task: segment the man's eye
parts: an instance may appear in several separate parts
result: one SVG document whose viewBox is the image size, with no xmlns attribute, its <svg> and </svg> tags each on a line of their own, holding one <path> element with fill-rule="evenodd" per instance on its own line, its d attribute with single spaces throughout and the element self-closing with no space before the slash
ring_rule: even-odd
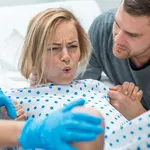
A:
<svg viewBox="0 0 150 150">
<path fill-rule="evenodd" d="M 135 34 L 126 33 L 129 35 L 127 36 L 134 37 L 138 37 L 138 35 L 133 35 Z"/>
<path fill-rule="evenodd" d="M 120 28 L 119 26 L 115 21 L 114 23 L 115 27 Z"/>
</svg>

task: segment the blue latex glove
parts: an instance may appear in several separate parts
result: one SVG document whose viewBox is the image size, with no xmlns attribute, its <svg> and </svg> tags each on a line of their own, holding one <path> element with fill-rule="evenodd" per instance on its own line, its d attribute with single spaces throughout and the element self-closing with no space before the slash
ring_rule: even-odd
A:
<svg viewBox="0 0 150 150">
<path fill-rule="evenodd" d="M 9 117 L 14 119 L 15 117 L 16 119 L 16 111 L 15 107 L 12 102 L 9 98 L 5 96 L 0 87 L 0 108 L 3 106 L 5 106 Z"/>
<path fill-rule="evenodd" d="M 19 142 L 21 146 L 25 149 L 34 148 L 40 148 L 52 150 L 76 150 L 76 148 L 72 147 L 69 143 L 69 142 L 73 142 L 90 141 L 96 139 L 97 135 L 101 133 L 103 133 L 103 129 L 99 126 L 101 123 L 101 119 L 97 117 L 92 116 L 85 113 L 73 112 L 71 112 L 71 109 L 77 106 L 82 106 L 86 102 L 82 99 L 75 101 L 64 107 L 64 108 L 53 113 L 48 117 L 43 120 L 40 121 L 28 120 L 23 129 L 20 137 L 19 138 Z"/>
</svg>

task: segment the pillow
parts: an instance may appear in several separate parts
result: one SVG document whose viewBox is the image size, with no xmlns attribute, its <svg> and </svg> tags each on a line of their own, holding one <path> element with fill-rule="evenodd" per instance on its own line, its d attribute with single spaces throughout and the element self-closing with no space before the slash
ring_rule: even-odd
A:
<svg viewBox="0 0 150 150">
<path fill-rule="evenodd" d="M 6 33 L 11 32 L 12 28 L 17 30 L 18 31 L 24 36 L 26 33 L 26 29 L 28 24 L 31 19 L 32 18 L 39 12 L 49 8 L 55 8 L 60 7 L 68 9 L 74 13 L 81 23 L 86 31 L 88 31 L 89 28 L 93 21 L 101 12 L 99 7 L 95 0 L 74 0 L 71 1 L 67 0 L 69 1 L 54 2 L 38 4 L 34 4 L 18 6 L 1 7 L 0 10 L 1 25 L 2 31 L 2 35 L 0 35 L 0 40 L 1 38 L 1 36 L 5 36 Z"/>
<path fill-rule="evenodd" d="M 23 37 L 18 31 L 14 29 L 12 32 L 4 45 L 3 50 L 1 53 L 0 58 L 0 73 L 1 71 L 0 78 L 0 85 L 1 87 L 10 88 L 12 87 L 15 88 L 23 87 L 29 85 L 28 81 L 22 76 L 18 70 L 18 63 L 21 51 L 21 49 L 23 41 Z"/>
<path fill-rule="evenodd" d="M 36 4 L 26 5 L 21 6 L 1 7 L 0 10 L 1 25 L 0 32 L 1 32 L 0 37 L 0 86 L 2 86 L 8 88 L 12 87 L 15 88 L 19 88 L 24 87 L 29 85 L 28 81 L 21 75 L 18 69 L 18 62 L 24 37 L 26 33 L 26 30 L 30 20 L 39 12 L 44 10 L 48 8 L 53 8 L 60 7 L 68 9 L 75 14 L 76 17 L 78 18 L 82 25 L 87 32 L 89 28 L 95 18 L 100 14 L 100 10 L 95 0 L 77 0 L 75 1 L 51 2 L 51 3 Z"/>
</svg>

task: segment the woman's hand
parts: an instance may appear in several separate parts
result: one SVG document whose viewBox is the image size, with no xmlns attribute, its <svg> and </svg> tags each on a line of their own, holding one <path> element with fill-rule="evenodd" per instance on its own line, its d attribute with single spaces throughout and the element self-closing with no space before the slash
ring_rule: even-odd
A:
<svg viewBox="0 0 150 150">
<path fill-rule="evenodd" d="M 6 109 L 9 117 L 14 119 L 14 117 L 15 119 L 17 115 L 16 114 L 16 110 L 14 105 L 13 104 L 11 99 L 4 95 L 4 94 L 1 89 L 0 87 L 0 108 L 4 106 L 5 106 Z"/>
<path fill-rule="evenodd" d="M 18 121 L 22 121 L 26 120 L 27 116 L 27 115 L 20 104 L 19 104 L 15 101 L 13 101 L 13 103 L 15 108 L 16 114 L 16 118 L 14 119 Z M 13 119 L 9 117 L 5 107 L 2 108 L 3 117 L 6 119 Z"/>
</svg>

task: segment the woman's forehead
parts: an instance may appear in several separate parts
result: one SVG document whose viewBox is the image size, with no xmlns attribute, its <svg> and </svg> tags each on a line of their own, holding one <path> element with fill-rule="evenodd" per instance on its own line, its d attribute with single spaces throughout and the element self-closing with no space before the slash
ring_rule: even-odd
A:
<svg viewBox="0 0 150 150">
<path fill-rule="evenodd" d="M 67 41 L 71 42 L 76 40 L 77 42 L 78 40 L 78 34 L 76 26 L 72 23 L 70 22 L 63 22 L 59 24 L 56 28 L 52 35 L 50 34 L 49 38 L 54 42 L 57 43 L 62 43 L 63 41 Z"/>
</svg>

